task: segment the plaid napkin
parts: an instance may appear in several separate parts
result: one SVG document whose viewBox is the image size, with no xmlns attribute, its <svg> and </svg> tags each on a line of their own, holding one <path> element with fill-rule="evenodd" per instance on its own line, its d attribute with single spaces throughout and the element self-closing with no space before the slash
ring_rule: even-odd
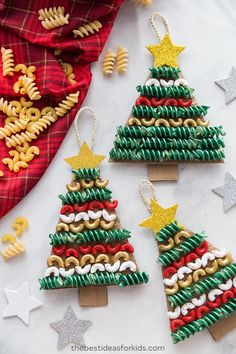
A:
<svg viewBox="0 0 236 354">
<path fill-rule="evenodd" d="M 48 105 L 55 106 L 70 93 L 80 91 L 79 102 L 69 113 L 59 119 L 36 140 L 30 143 L 39 147 L 40 155 L 32 160 L 27 169 L 21 169 L 19 173 L 12 172 L 5 166 L 1 162 L 4 157 L 9 157 L 5 142 L 0 140 L 0 167 L 4 172 L 4 176 L 0 178 L 0 218 L 10 210 L 32 189 L 42 176 L 59 148 L 74 118 L 76 112 L 82 104 L 88 90 L 91 79 L 90 64 L 98 59 L 110 32 L 118 10 L 124 0 L 67 0 L 55 1 L 43 0 L 39 1 L 11 0 L 1 0 L 0 5 L 0 45 L 7 49 L 13 49 L 15 64 L 22 63 L 36 66 L 36 83 L 42 96 L 40 102 L 34 101 L 34 106 L 41 108 Z M 70 13 L 69 24 L 48 31 L 42 27 L 38 12 L 40 8 L 54 7 L 64 6 L 65 14 Z M 102 23 L 102 27 L 98 33 L 87 37 L 74 39 L 72 31 L 81 25 L 92 20 L 98 20 Z M 17 99 L 12 87 L 17 77 L 3 77 L 0 68 L 0 97 L 10 100 Z M 77 83 L 73 85 L 68 81 L 58 59 L 72 64 Z M 3 127 L 5 115 L 0 111 L 0 125 Z M 54 53 L 54 49 L 59 49 L 63 52 L 57 57 Z"/>
</svg>

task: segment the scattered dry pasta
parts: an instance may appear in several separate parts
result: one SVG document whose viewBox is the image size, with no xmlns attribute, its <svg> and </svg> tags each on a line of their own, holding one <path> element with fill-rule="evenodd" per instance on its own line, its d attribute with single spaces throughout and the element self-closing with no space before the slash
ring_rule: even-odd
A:
<svg viewBox="0 0 236 354">
<path fill-rule="evenodd" d="M 1 98 L 0 101 L 0 110 L 8 116 L 17 116 L 16 108 L 11 105 L 11 103 L 7 103 L 9 102 L 3 98 Z"/>
<path fill-rule="evenodd" d="M 8 76 L 13 76 L 14 70 L 14 64 L 13 53 L 12 49 L 6 49 L 3 47 L 1 47 L 2 61 L 2 70 L 3 76 L 10 75 Z"/>
<path fill-rule="evenodd" d="M 52 7 L 48 9 L 47 8 L 39 10 L 39 20 L 41 20 L 42 26 L 46 29 L 48 30 L 56 28 L 60 26 L 62 26 L 69 23 L 68 21 L 70 14 L 64 15 L 64 7 L 57 7 L 59 8 L 53 7 L 52 9 Z"/>
<path fill-rule="evenodd" d="M 104 57 L 102 68 L 102 71 L 105 76 L 110 76 L 113 72 L 115 64 L 116 58 L 116 54 L 111 51 L 113 50 L 109 49 L 108 49 Z"/>
<path fill-rule="evenodd" d="M 79 36 L 80 37 L 82 38 L 90 35 L 96 33 L 94 32 L 99 32 L 102 27 L 102 24 L 97 20 L 95 20 L 93 21 L 80 26 L 77 30 L 73 30 L 74 36 L 75 37 Z"/>
<path fill-rule="evenodd" d="M 73 72 L 73 68 L 71 64 L 67 63 L 61 61 L 60 63 L 65 73 L 65 74 L 72 85 L 76 83 L 75 76 L 75 74 Z"/>
<path fill-rule="evenodd" d="M 58 107 L 55 108 L 55 109 L 57 116 L 62 116 L 66 114 L 69 109 L 70 111 L 73 107 L 78 101 L 79 93 L 81 92 L 77 91 L 77 93 L 71 94 L 68 95 L 65 100 L 61 100 L 63 101 L 59 103 Z"/>
<path fill-rule="evenodd" d="M 119 74 L 123 74 L 127 71 L 128 61 L 128 53 L 127 49 L 121 46 L 118 49 L 117 54 L 116 69 Z"/>
</svg>

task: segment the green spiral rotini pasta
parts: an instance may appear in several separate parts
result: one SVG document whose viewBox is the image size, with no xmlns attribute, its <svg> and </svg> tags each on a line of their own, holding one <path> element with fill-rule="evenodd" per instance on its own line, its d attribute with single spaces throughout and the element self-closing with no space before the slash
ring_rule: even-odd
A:
<svg viewBox="0 0 236 354">
<path fill-rule="evenodd" d="M 156 108 L 154 108 L 150 106 L 144 105 L 140 105 L 138 106 L 133 106 L 132 113 L 133 116 L 139 118 L 145 117 L 152 118 L 152 117 L 157 118 L 187 118 L 205 116 L 209 107 L 207 106 L 194 106 L 188 107 L 164 106 L 160 106 Z"/>
<path fill-rule="evenodd" d="M 165 98 L 173 98 L 171 97 L 180 98 L 192 98 L 193 89 L 188 87 L 182 86 L 163 87 L 157 86 L 152 86 L 142 85 L 144 86 L 139 85 L 136 89 L 142 96 L 150 97 Z"/>
<path fill-rule="evenodd" d="M 83 168 L 76 170 L 72 170 L 72 173 L 75 175 L 76 179 L 86 179 L 93 180 L 97 179 L 100 175 L 100 169 L 98 168 Z"/>
<path fill-rule="evenodd" d="M 155 238 L 157 241 L 162 243 L 182 230 L 182 227 L 177 224 L 177 221 L 175 221 L 163 228 L 156 234 Z"/>
<path fill-rule="evenodd" d="M 117 136 L 114 142 L 114 147 L 122 149 L 122 148 L 129 149 L 160 149 L 160 150 L 175 149 L 180 150 L 189 149 L 189 150 L 198 148 L 201 149 L 215 149 L 224 148 L 225 144 L 221 138 L 210 138 L 200 139 L 192 138 L 186 139 L 172 138 L 174 139 L 166 138 L 149 138 L 149 137 L 137 139 L 128 137 L 121 137 Z"/>
<path fill-rule="evenodd" d="M 90 189 L 86 189 L 80 192 L 81 191 L 73 192 L 69 192 L 64 195 L 60 194 L 59 197 L 62 201 L 63 204 L 67 204 L 84 203 L 91 200 L 105 200 L 109 199 L 112 192 L 109 190 L 105 188 L 92 188 Z"/>
<path fill-rule="evenodd" d="M 131 237 L 130 233 L 131 232 L 126 229 L 122 229 L 104 230 L 96 229 L 98 230 L 88 230 L 82 233 L 77 233 L 77 234 L 70 232 L 59 232 L 52 234 L 49 235 L 51 242 L 52 245 L 60 245 L 65 244 L 72 243 L 76 241 L 79 245 L 86 242 L 90 243 L 91 242 L 100 242 L 107 243 L 115 241 L 127 239 Z"/>
<path fill-rule="evenodd" d="M 132 285 L 144 283 L 148 283 L 148 274 L 145 272 L 140 272 L 128 274 L 116 273 L 103 272 L 101 273 L 90 274 L 80 275 L 73 275 L 65 277 L 64 279 L 60 277 L 52 277 L 54 278 L 46 277 L 39 280 L 40 285 L 40 289 L 49 289 L 71 287 L 84 287 L 92 285 L 110 285 L 112 284 L 121 286 L 119 287 L 124 287 L 128 285 Z"/>
<path fill-rule="evenodd" d="M 195 284 L 190 288 L 186 288 L 173 295 L 168 296 L 168 300 L 170 301 L 171 305 L 175 307 L 183 304 L 190 300 L 193 296 L 198 295 L 200 295 L 204 293 L 207 293 L 214 288 L 223 282 L 224 282 L 233 277 L 236 275 L 236 263 L 232 263 L 232 264 L 227 266 L 219 271 L 201 281 L 200 281 Z"/>
<path fill-rule="evenodd" d="M 119 126 L 117 129 L 117 133 L 120 137 L 143 138 L 149 137 L 170 138 L 206 138 L 224 136 L 225 134 L 222 126 L 216 127 L 205 127 L 201 126 L 193 127 L 175 127 L 153 126 L 149 127 L 137 126 L 126 126 L 128 127 Z"/>
<path fill-rule="evenodd" d="M 179 73 L 182 71 L 180 70 L 182 69 L 173 67 L 165 66 L 161 66 L 159 67 L 153 67 L 149 69 L 151 73 L 151 78 L 156 78 L 173 79 L 178 79 L 179 77 Z"/>
<path fill-rule="evenodd" d="M 199 149 L 193 150 L 189 150 L 185 149 L 181 150 L 173 149 L 165 150 L 145 149 L 135 150 L 127 149 L 113 148 L 110 152 L 111 159 L 116 160 L 141 160 L 154 161 L 158 161 L 162 162 L 166 160 L 183 161 L 191 161 L 195 160 L 199 161 L 222 160 L 225 156 L 223 150 L 203 150 Z"/>
<path fill-rule="evenodd" d="M 179 246 L 174 248 L 174 249 L 169 250 L 162 254 L 158 257 L 158 261 L 163 265 L 161 266 L 167 266 L 171 264 L 172 262 L 176 261 L 182 257 L 184 255 L 189 253 L 195 248 L 199 246 L 203 242 L 206 235 L 203 231 L 202 233 L 193 235 L 189 238 L 182 242 Z"/>
<path fill-rule="evenodd" d="M 230 300 L 224 305 L 219 308 L 213 309 L 210 313 L 206 314 L 203 318 L 197 320 L 183 326 L 175 332 L 171 333 L 171 334 L 174 344 L 178 343 L 180 341 L 184 340 L 195 333 L 203 330 L 211 325 L 215 324 L 219 320 L 227 317 L 236 311 L 236 298 L 234 298 Z"/>
</svg>

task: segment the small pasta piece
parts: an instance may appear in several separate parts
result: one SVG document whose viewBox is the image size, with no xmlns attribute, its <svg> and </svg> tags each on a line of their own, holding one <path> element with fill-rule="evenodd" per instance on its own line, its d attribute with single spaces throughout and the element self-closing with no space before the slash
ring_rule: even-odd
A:
<svg viewBox="0 0 236 354">
<path fill-rule="evenodd" d="M 15 111 L 18 115 L 20 111 L 21 111 L 22 107 L 21 103 L 18 101 L 10 101 L 9 104 L 13 107 L 15 107 Z"/>
<path fill-rule="evenodd" d="M 55 56 L 59 56 L 62 52 L 62 50 L 60 49 L 55 49 L 54 52 Z"/>
<path fill-rule="evenodd" d="M 80 26 L 77 30 L 73 30 L 74 36 L 76 38 L 78 36 L 82 38 L 83 38 L 90 35 L 96 33 L 94 32 L 99 32 L 102 27 L 102 25 L 100 21 L 96 20 L 93 21 Z"/>
<path fill-rule="evenodd" d="M 25 94 L 25 89 L 23 89 L 23 82 L 19 80 L 21 77 L 18 79 L 18 81 L 14 83 L 13 88 L 13 89 L 15 93 L 19 93 L 20 92 L 21 94 Z"/>
<path fill-rule="evenodd" d="M 4 175 L 4 173 L 1 169 L 0 171 L 0 177 L 3 177 Z"/>
<path fill-rule="evenodd" d="M 26 162 L 22 161 L 19 161 L 14 164 L 13 171 L 17 173 L 20 171 L 20 168 L 24 168 L 24 169 L 28 167 L 28 164 Z"/>
<path fill-rule="evenodd" d="M 26 75 L 28 76 L 26 77 L 33 78 L 31 79 L 35 80 L 35 75 L 32 73 L 36 71 L 36 67 L 34 66 L 29 66 L 27 69 Z"/>
<path fill-rule="evenodd" d="M 64 15 L 64 7 L 57 7 L 59 8 L 53 7 L 49 7 L 51 8 L 46 9 L 48 8 L 40 9 L 39 12 L 39 20 L 43 20 L 47 18 L 49 18 L 56 15 L 60 15 L 60 14 Z"/>
<path fill-rule="evenodd" d="M 38 121 L 27 127 L 27 131 L 34 134 L 39 135 L 40 133 L 41 132 L 48 128 L 48 126 L 49 126 L 57 120 L 57 118 L 55 118 L 50 114 L 52 113 L 48 113 L 48 115 L 46 115 L 39 119 Z"/>
<path fill-rule="evenodd" d="M 73 72 L 73 68 L 71 64 L 62 62 L 61 65 L 66 75 L 67 76 L 68 76 Z"/>
<path fill-rule="evenodd" d="M 36 146 L 31 146 L 25 153 L 23 152 L 20 153 L 20 160 L 28 163 L 29 162 L 32 160 L 33 160 L 34 157 L 39 155 L 40 153 L 40 151 L 38 147 Z"/>
<path fill-rule="evenodd" d="M 64 25 L 69 23 L 69 21 L 68 20 L 70 15 L 69 14 L 65 15 L 60 14 L 52 17 L 46 18 L 42 22 L 42 26 L 46 29 L 48 30 L 56 28 Z"/>
<path fill-rule="evenodd" d="M 75 79 L 75 74 L 73 73 L 69 75 L 68 74 L 68 79 L 69 81 L 72 85 L 76 83 L 77 81 Z"/>
<path fill-rule="evenodd" d="M 19 119 L 15 116 L 10 116 L 6 118 L 5 121 L 5 125 L 12 123 L 14 123 Z"/>
<path fill-rule="evenodd" d="M 78 90 L 77 93 L 67 95 L 65 100 L 61 100 L 63 101 L 59 103 L 58 107 L 55 108 L 55 109 L 57 116 L 64 116 L 67 112 L 67 111 L 72 109 L 75 104 L 78 103 L 78 98 L 80 93 Z"/>
<path fill-rule="evenodd" d="M 27 66 L 24 64 L 18 64 L 14 67 L 14 71 L 17 72 L 22 72 L 24 74 L 28 73 L 27 72 Z"/>
<path fill-rule="evenodd" d="M 133 0 L 134 3 L 138 5 L 145 6 L 149 6 L 153 5 L 153 1 L 151 0 Z"/>
<path fill-rule="evenodd" d="M 22 145 L 24 146 L 16 146 L 16 150 L 19 152 L 26 152 L 29 148 L 29 144 L 30 143 L 26 142 Z"/>
<path fill-rule="evenodd" d="M 54 108 L 50 106 L 47 106 L 45 107 L 41 110 L 41 116 L 48 115 L 48 113 L 52 113 L 51 114 L 55 119 L 57 116 Z"/>
<path fill-rule="evenodd" d="M 23 85 L 24 89 L 25 87 L 26 92 L 31 100 L 37 100 L 41 99 L 41 96 L 39 91 L 33 79 L 28 77 L 25 74 L 22 79 Z"/>
<path fill-rule="evenodd" d="M 20 120 L 17 120 L 13 123 L 6 124 L 4 127 L 0 127 L 0 138 L 1 140 L 7 137 L 8 136 L 12 136 L 10 135 L 15 134 L 25 129 L 27 125 L 27 120 L 22 119 L 18 119 Z"/>
<path fill-rule="evenodd" d="M 14 164 L 20 160 L 20 156 L 19 152 L 18 152 L 15 150 L 11 150 L 10 152 L 9 150 L 9 154 L 12 158 L 13 156 L 13 164 Z"/>
<path fill-rule="evenodd" d="M 6 164 L 11 172 L 12 171 L 14 166 L 13 160 L 9 158 L 4 158 L 3 160 L 2 158 L 2 162 L 5 166 Z"/>
<path fill-rule="evenodd" d="M 28 108 L 32 106 L 33 104 L 33 102 L 31 101 L 25 101 L 27 100 L 23 97 L 21 97 L 20 100 L 20 102 L 23 107 L 27 107 Z"/>
<path fill-rule="evenodd" d="M 25 251 L 25 246 L 23 242 L 21 241 L 19 241 L 12 244 L 3 251 L 0 251 L 0 254 L 5 258 L 3 259 L 7 260 L 18 255 L 19 255 Z"/>
<path fill-rule="evenodd" d="M 111 51 L 113 50 L 109 49 L 108 49 L 104 57 L 102 68 L 102 73 L 103 71 L 104 76 L 110 76 L 113 72 L 115 64 L 116 58 L 116 54 Z"/>
<path fill-rule="evenodd" d="M 16 108 L 11 105 L 11 103 L 7 103 L 9 102 L 3 98 L 1 98 L 0 101 L 0 110 L 8 116 L 17 116 Z"/>
<path fill-rule="evenodd" d="M 27 108 L 25 107 L 23 107 L 20 112 L 19 115 L 19 119 L 29 120 L 28 119 L 26 113 L 27 115 Z"/>
<path fill-rule="evenodd" d="M 34 107 L 29 107 L 31 108 L 27 109 L 26 114 L 27 119 L 31 121 L 31 122 L 35 122 L 39 120 L 41 117 L 41 113 L 39 109 Z"/>
<path fill-rule="evenodd" d="M 9 75 L 7 76 L 13 76 L 14 70 L 14 64 L 13 53 L 12 49 L 6 49 L 3 47 L 1 47 L 2 61 L 2 70 L 3 76 Z"/>
<path fill-rule="evenodd" d="M 118 73 L 119 74 L 123 74 L 127 71 L 128 61 L 128 53 L 127 49 L 121 46 L 118 49 L 117 54 L 116 69 Z"/>
</svg>

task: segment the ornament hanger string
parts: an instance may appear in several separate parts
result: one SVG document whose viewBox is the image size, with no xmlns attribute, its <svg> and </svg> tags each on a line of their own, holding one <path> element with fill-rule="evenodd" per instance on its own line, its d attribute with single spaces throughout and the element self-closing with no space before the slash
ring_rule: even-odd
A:
<svg viewBox="0 0 236 354">
<path fill-rule="evenodd" d="M 93 149 L 96 134 L 97 126 L 97 118 L 95 112 L 92 108 L 88 107 L 84 107 L 78 111 L 75 117 L 74 122 L 74 126 L 76 137 L 77 142 L 80 148 L 82 148 L 81 147 L 83 143 L 81 140 L 80 134 L 79 131 L 79 124 L 78 126 L 80 116 L 84 111 L 88 111 L 91 113 L 91 117 L 93 122 L 93 128 L 91 140 L 90 144 L 88 144 L 88 145 L 92 151 L 92 147 Z"/>
<path fill-rule="evenodd" d="M 153 184 L 148 180 L 142 180 L 139 185 L 139 193 L 145 205 L 150 212 L 150 197 L 148 200 L 147 197 L 147 191 L 151 194 L 151 199 L 157 200 L 156 192 L 155 192 Z"/>
<path fill-rule="evenodd" d="M 163 22 L 165 30 L 166 33 L 170 34 L 169 25 L 167 19 L 161 14 L 157 12 L 154 12 L 151 17 L 150 20 L 151 25 L 155 34 L 159 40 L 160 42 L 162 38 L 158 29 L 157 24 L 155 24 L 155 18 L 158 18 Z"/>
</svg>

